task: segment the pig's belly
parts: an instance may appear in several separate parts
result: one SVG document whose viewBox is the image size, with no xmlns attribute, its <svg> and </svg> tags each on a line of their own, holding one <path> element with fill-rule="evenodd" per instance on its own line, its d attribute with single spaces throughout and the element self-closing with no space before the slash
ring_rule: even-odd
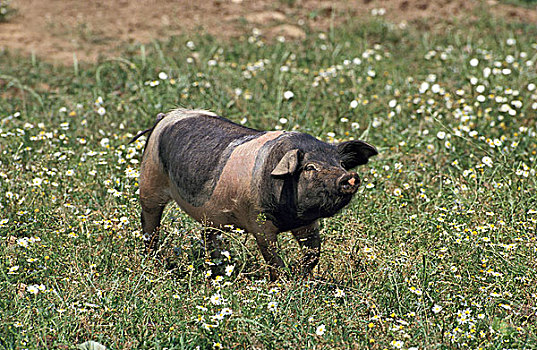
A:
<svg viewBox="0 0 537 350">
<path fill-rule="evenodd" d="M 218 198 L 220 199 L 216 202 L 213 197 L 201 207 L 194 206 L 182 198 L 176 191 L 172 191 L 172 197 L 182 210 L 194 219 L 204 225 L 214 227 L 221 228 L 226 225 L 232 225 L 237 228 L 241 228 L 247 230 L 249 229 L 248 220 L 250 214 L 248 209 L 251 205 L 238 203 L 238 199 L 231 197 Z"/>
</svg>

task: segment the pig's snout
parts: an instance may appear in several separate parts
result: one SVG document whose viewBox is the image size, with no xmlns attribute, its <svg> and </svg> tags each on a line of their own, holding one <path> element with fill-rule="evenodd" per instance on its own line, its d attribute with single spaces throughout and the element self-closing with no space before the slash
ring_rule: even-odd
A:
<svg viewBox="0 0 537 350">
<path fill-rule="evenodd" d="M 360 179 L 357 173 L 355 172 L 350 172 L 341 176 L 337 181 L 337 187 L 340 193 L 345 194 L 354 194 L 357 190 L 360 184 Z"/>
</svg>

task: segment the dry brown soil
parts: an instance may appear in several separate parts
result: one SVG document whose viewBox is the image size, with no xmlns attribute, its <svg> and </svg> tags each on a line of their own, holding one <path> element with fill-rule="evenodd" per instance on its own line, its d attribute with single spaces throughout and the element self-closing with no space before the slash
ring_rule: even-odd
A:
<svg viewBox="0 0 537 350">
<path fill-rule="evenodd" d="M 359 17 L 371 15 L 371 9 L 384 8 L 388 19 L 396 23 L 405 22 L 435 23 L 439 21 L 472 14 L 480 10 L 489 10 L 496 15 L 520 21 L 537 23 L 537 6 L 531 9 L 506 5 L 496 1 L 460 0 L 431 1 L 425 0 L 335 0 L 331 1 L 309 0 L 278 0 L 274 1 L 232 0 L 39 0 L 11 0 L 10 6 L 17 10 L 6 22 L 0 23 L 0 49 L 20 52 L 24 54 L 34 54 L 41 58 L 54 63 L 73 64 L 74 54 L 79 61 L 94 62 L 100 58 L 115 55 L 128 43 L 145 43 L 155 39 L 164 39 L 172 35 L 182 33 L 204 32 L 221 37 L 232 38 L 248 33 L 256 26 L 267 38 L 282 35 L 289 39 L 302 39 L 309 28 L 318 29 L 328 29 L 331 25 L 354 20 Z"/>
</svg>

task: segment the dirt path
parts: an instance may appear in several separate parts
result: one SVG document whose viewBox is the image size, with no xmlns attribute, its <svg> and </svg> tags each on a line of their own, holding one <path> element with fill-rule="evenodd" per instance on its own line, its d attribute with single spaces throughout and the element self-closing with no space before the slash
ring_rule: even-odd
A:
<svg viewBox="0 0 537 350">
<path fill-rule="evenodd" d="M 307 0 L 251 1 L 245 0 L 29 0 L 11 0 L 11 6 L 18 11 L 5 22 L 0 24 L 0 48 L 30 54 L 34 53 L 39 57 L 48 61 L 63 64 L 72 64 L 74 55 L 81 61 L 95 62 L 98 58 L 117 54 L 125 43 L 142 43 L 180 33 L 200 31 L 222 37 L 239 36 L 257 26 L 268 37 L 282 35 L 290 39 L 304 38 L 307 28 L 329 29 L 331 21 L 339 23 L 371 14 L 372 9 L 384 9 L 386 17 L 397 23 L 404 21 L 411 23 L 421 19 L 433 20 L 468 14 L 478 6 L 484 6 L 494 13 L 518 20 L 537 23 L 537 9 L 528 9 L 505 5 L 490 0 L 486 2 L 463 0 L 430 1 L 426 0 L 394 0 L 390 1 L 356 0 L 323 1 Z"/>
</svg>

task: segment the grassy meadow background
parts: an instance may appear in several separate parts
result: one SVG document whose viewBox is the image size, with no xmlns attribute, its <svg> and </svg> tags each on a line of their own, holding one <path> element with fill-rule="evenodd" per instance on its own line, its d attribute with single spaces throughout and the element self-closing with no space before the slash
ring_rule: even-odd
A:
<svg viewBox="0 0 537 350">
<path fill-rule="evenodd" d="M 508 23 L 477 12 L 471 18 L 429 33 L 414 26 L 397 26 L 377 16 L 325 32 L 311 31 L 303 42 L 267 41 L 255 31 L 233 41 L 199 35 L 178 37 L 141 46 L 126 47 L 123 55 L 94 65 L 52 66 L 40 60 L 0 52 L 0 291 L 0 349 L 70 349 L 91 339 L 111 349 L 353 348 L 390 349 L 528 349 L 537 348 L 537 195 L 535 188 L 537 141 L 537 26 Z M 176 248 L 172 265 L 144 254 L 140 229 L 137 176 L 145 138 L 129 146 L 130 137 L 153 124 L 156 114 L 179 106 L 208 109 L 252 128 L 299 130 L 333 143 L 358 137 L 375 145 L 380 154 L 358 170 L 364 181 L 352 204 L 333 218 L 322 220 L 322 260 L 309 281 L 287 276 L 275 284 L 267 281 L 267 269 L 251 237 L 237 231 L 225 235 L 229 256 L 223 276 L 206 278 L 210 263 L 198 254 L 201 227 L 172 205 L 164 212 L 165 246 Z M 301 255 L 290 234 L 280 235 L 282 257 L 290 264 Z"/>
</svg>

